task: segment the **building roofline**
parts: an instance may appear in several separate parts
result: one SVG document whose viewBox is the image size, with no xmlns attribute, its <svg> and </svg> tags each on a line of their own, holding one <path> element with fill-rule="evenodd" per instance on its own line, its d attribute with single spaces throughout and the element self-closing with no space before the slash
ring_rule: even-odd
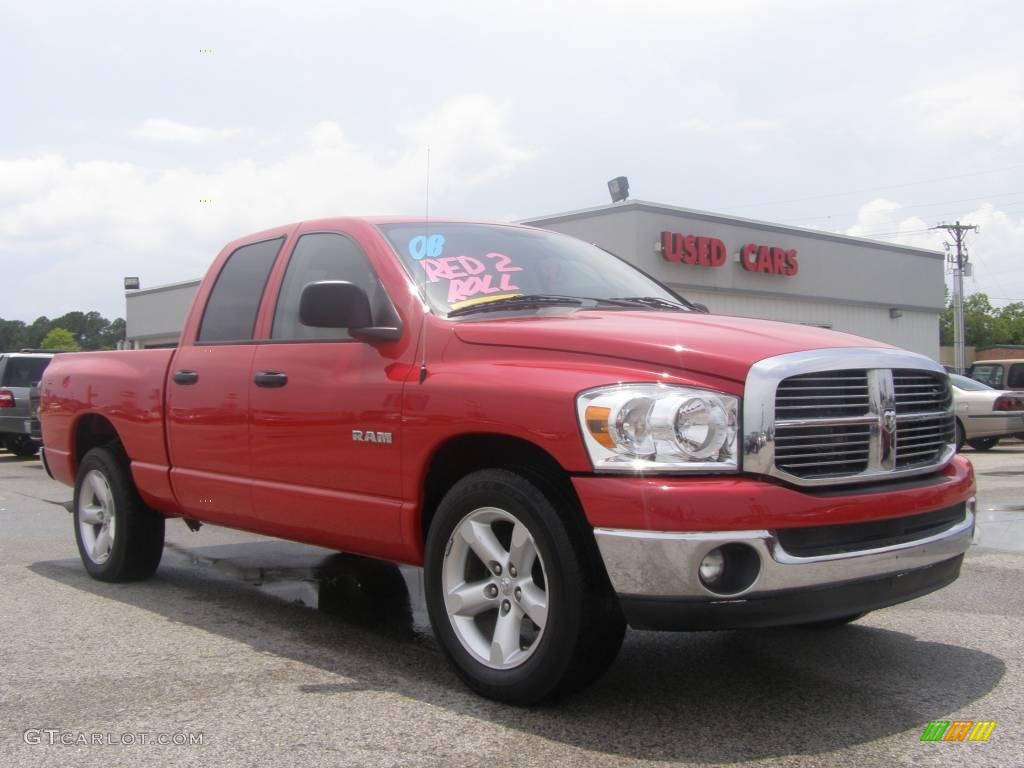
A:
<svg viewBox="0 0 1024 768">
<path fill-rule="evenodd" d="M 573 219 L 588 218 L 623 210 L 640 210 L 684 214 L 693 218 L 722 223 L 745 225 L 769 231 L 798 234 L 802 236 L 857 245 L 939 259 L 945 259 L 945 254 L 939 251 L 893 244 L 881 241 L 806 228 L 751 219 L 640 200 L 628 200 L 623 202 L 609 204 L 520 220 L 516 223 L 535 226 Z"/>
<path fill-rule="evenodd" d="M 152 294 L 182 288 L 194 286 L 197 287 L 201 284 L 201 279 L 190 280 L 158 285 L 151 288 L 143 289 L 125 290 L 125 295 L 126 299 L 134 296 Z"/>
</svg>

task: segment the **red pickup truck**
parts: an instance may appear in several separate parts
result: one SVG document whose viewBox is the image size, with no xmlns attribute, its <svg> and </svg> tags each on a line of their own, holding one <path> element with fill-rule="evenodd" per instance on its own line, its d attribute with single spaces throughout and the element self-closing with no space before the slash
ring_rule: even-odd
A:
<svg viewBox="0 0 1024 768">
<path fill-rule="evenodd" d="M 973 534 L 975 485 L 970 463 L 956 455 L 949 382 L 941 366 L 922 356 L 857 337 L 810 327 L 710 314 L 601 248 L 552 232 L 519 226 L 441 221 L 337 218 L 288 225 L 239 239 L 224 248 L 200 286 L 177 348 L 61 355 L 45 370 L 40 407 L 46 467 L 54 478 L 74 487 L 74 528 L 84 566 L 98 580 L 121 581 L 149 577 L 159 565 L 166 517 L 218 524 L 423 567 L 428 609 L 438 641 L 466 683 L 486 696 L 529 704 L 583 686 L 609 667 L 627 627 L 684 630 L 793 625 L 834 626 L 954 582 Z"/>
</svg>

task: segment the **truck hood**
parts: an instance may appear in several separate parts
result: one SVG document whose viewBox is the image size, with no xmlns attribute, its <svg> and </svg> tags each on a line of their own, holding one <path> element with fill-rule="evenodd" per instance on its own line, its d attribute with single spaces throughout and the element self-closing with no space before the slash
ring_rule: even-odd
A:
<svg viewBox="0 0 1024 768">
<path fill-rule="evenodd" d="M 886 344 L 856 336 L 803 325 L 738 317 L 674 312 L 581 310 L 562 316 L 508 318 L 459 323 L 455 328 L 455 335 L 465 343 L 561 351 L 650 363 L 686 371 L 699 372 L 743 382 L 750 367 L 757 361 L 781 354 L 827 348 L 892 348 Z"/>
</svg>

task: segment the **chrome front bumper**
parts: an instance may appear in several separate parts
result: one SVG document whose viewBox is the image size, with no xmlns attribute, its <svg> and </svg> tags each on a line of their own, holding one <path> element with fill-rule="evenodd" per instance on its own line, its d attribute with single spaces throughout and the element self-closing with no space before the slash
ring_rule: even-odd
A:
<svg viewBox="0 0 1024 768">
<path fill-rule="evenodd" d="M 974 502 L 973 498 L 967 503 L 965 518 L 948 529 L 924 538 L 880 548 L 810 557 L 797 557 L 785 551 L 774 534 L 767 530 L 685 533 L 596 528 L 595 536 L 614 590 L 622 597 L 711 602 L 736 602 L 793 590 L 817 590 L 852 582 L 900 574 L 928 567 L 963 555 L 971 543 L 975 521 Z M 750 586 L 740 592 L 726 595 L 713 592 L 700 583 L 699 568 L 701 561 L 713 548 L 732 543 L 747 545 L 757 553 L 761 568 Z"/>
</svg>

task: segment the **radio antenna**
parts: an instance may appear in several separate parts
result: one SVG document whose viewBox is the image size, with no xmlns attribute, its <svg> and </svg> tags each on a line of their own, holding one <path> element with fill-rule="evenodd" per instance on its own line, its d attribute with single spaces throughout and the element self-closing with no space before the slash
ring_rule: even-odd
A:
<svg viewBox="0 0 1024 768">
<path fill-rule="evenodd" d="M 427 295 L 426 270 L 423 268 L 421 286 L 422 298 L 424 309 L 420 343 L 421 347 L 421 363 L 419 375 L 419 383 L 421 384 L 425 381 L 427 374 L 427 330 L 429 307 Z M 430 164 L 430 145 L 426 147 L 426 180 L 424 226 L 424 255 L 426 255 L 426 244 L 429 240 L 429 218 Z"/>
</svg>

